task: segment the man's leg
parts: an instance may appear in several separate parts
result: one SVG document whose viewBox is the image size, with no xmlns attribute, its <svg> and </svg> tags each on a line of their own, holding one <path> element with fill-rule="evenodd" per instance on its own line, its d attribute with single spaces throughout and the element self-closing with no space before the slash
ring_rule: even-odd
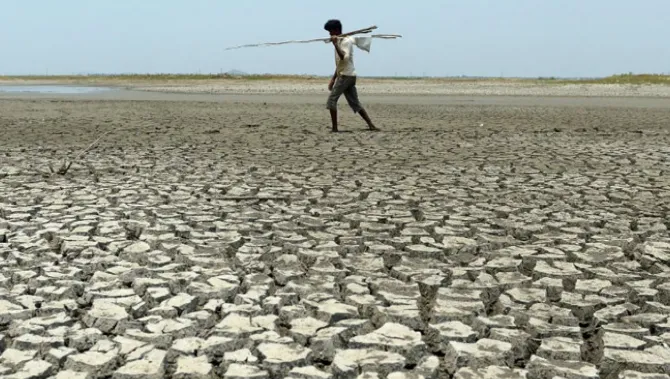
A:
<svg viewBox="0 0 670 381">
<path fill-rule="evenodd" d="M 373 123 L 370 118 L 365 109 L 361 109 L 359 112 L 359 113 L 361 116 L 366 122 L 367 123 L 370 130 L 375 130 L 373 131 L 379 130 Z"/>
<path fill-rule="evenodd" d="M 369 129 L 375 131 L 379 129 L 374 125 L 365 109 L 362 106 L 358 97 L 356 85 L 356 79 L 354 76 L 353 83 L 347 89 L 344 93 L 345 97 L 353 111 L 361 116 L 367 124 Z"/>
<path fill-rule="evenodd" d="M 338 132 L 337 113 L 337 104 L 338 100 L 343 93 L 345 89 L 343 82 L 342 77 L 338 77 L 328 98 L 327 107 L 330 111 L 332 126 L 332 132 Z"/>
<path fill-rule="evenodd" d="M 332 126 L 332 131 L 334 132 L 338 132 L 337 114 L 337 110 L 336 108 L 334 109 L 330 109 L 331 120 Z"/>
</svg>

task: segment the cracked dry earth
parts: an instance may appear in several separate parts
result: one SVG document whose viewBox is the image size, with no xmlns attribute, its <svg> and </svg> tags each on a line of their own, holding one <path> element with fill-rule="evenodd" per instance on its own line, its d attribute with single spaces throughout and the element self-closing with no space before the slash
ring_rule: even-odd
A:
<svg viewBox="0 0 670 381">
<path fill-rule="evenodd" d="M 345 134 L 329 135 L 327 114 L 321 105 L 166 102 L 7 100 L 0 102 L 0 257 L 0 377 L 5 378 L 543 378 L 665 378 L 670 370 L 670 246 L 668 207 L 670 196 L 668 127 L 670 108 L 555 107 L 370 105 L 369 110 L 384 132 L 365 133 L 358 118 L 345 111 L 341 116 Z M 113 130 L 64 175 L 49 175 L 48 166 L 59 167 L 61 158 L 78 153 L 109 127 Z"/>
</svg>

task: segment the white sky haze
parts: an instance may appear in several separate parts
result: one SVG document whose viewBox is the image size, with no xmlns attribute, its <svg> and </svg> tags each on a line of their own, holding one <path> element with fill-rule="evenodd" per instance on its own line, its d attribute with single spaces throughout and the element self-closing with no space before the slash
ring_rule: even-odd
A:
<svg viewBox="0 0 670 381">
<path fill-rule="evenodd" d="M 327 37 L 322 25 L 330 18 L 341 18 L 345 31 L 378 24 L 380 33 L 396 33 L 405 36 L 400 40 L 374 40 L 371 54 L 358 50 L 355 54 L 357 70 L 361 76 L 449 76 L 594 77 L 628 72 L 641 73 L 670 73 L 670 0 L 371 0 L 367 1 L 263 0 L 228 1 L 220 0 L 2 0 L 0 19 L 0 40 L 1 46 L 0 75 L 115 73 L 216 73 L 234 69 L 253 73 L 330 75 L 334 67 L 334 54 L 331 45 L 320 43 L 223 51 L 226 47 L 250 43 Z"/>
</svg>

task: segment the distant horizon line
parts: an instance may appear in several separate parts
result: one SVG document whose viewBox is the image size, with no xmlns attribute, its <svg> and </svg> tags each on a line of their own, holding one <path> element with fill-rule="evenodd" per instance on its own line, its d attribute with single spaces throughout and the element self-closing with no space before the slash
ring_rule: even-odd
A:
<svg viewBox="0 0 670 381">
<path fill-rule="evenodd" d="M 261 74 L 253 73 L 248 73 L 236 70 L 232 70 L 227 72 L 210 73 L 192 72 L 163 72 L 131 73 L 127 72 L 113 73 L 90 73 L 68 74 L 0 74 L 0 78 L 54 78 L 54 79 L 66 77 L 74 78 L 87 77 L 191 77 L 196 78 L 200 77 L 213 78 L 263 77 L 292 78 L 330 78 L 330 75 L 310 74 L 290 74 L 268 73 Z M 625 73 L 602 76 L 587 76 L 575 77 L 548 75 L 550 76 L 503 76 L 461 75 L 442 76 L 420 75 L 371 75 L 359 76 L 363 78 L 384 79 L 523 79 L 562 80 L 587 80 L 602 79 L 621 76 L 670 76 L 670 72 L 664 73 L 630 73 Z"/>
</svg>

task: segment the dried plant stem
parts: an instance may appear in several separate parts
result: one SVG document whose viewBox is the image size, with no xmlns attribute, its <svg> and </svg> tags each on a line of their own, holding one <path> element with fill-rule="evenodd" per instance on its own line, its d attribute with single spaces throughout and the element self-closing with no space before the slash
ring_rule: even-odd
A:
<svg viewBox="0 0 670 381">
<path fill-rule="evenodd" d="M 97 143 L 106 135 L 112 130 L 110 129 L 105 132 L 101 135 L 93 142 L 89 146 L 83 150 L 72 160 L 68 162 L 64 160 L 63 164 L 55 173 L 61 175 L 65 175 L 69 170 L 72 164 L 76 161 L 85 153 L 89 150 Z M 51 172 L 54 173 L 53 166 L 49 165 Z"/>
</svg>

